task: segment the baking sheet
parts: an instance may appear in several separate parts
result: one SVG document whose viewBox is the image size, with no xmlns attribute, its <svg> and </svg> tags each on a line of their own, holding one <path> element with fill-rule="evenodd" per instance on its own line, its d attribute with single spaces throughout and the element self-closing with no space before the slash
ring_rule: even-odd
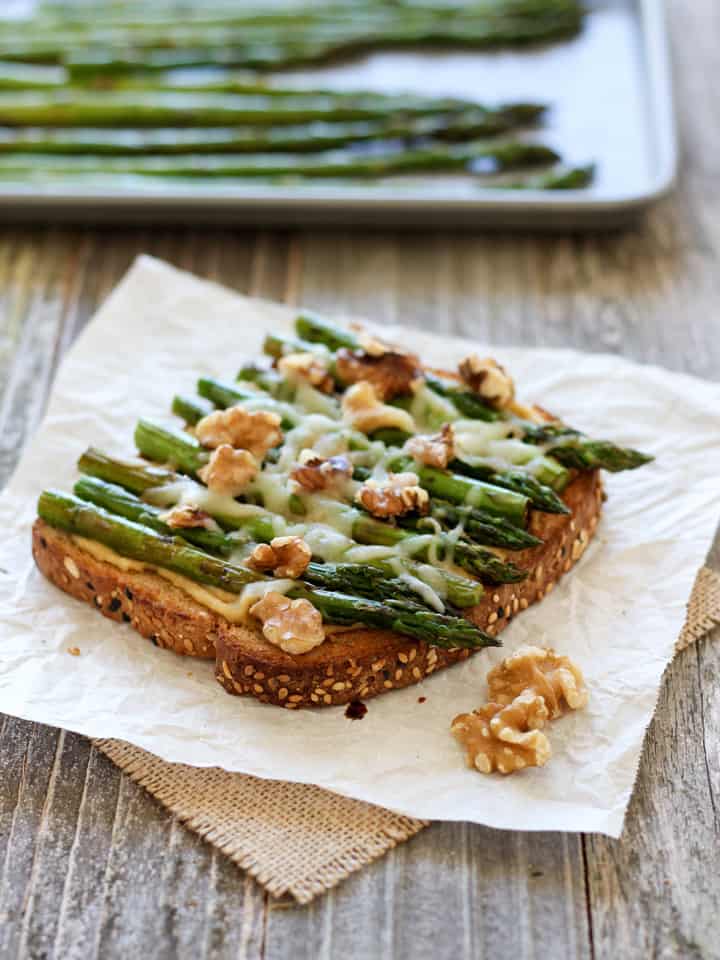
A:
<svg viewBox="0 0 720 960">
<path fill-rule="evenodd" d="M 321 222 L 404 224 L 423 222 L 549 229 L 573 226 L 614 226 L 630 221 L 671 188 L 676 172 L 676 146 L 663 0 L 594 0 L 581 35 L 574 39 L 523 51 L 430 53 L 378 53 L 326 69 L 284 73 L 282 84 L 460 96 L 476 96 L 481 101 L 539 100 L 553 105 L 546 128 L 538 134 L 573 164 L 597 161 L 597 182 L 587 190 L 559 192 L 488 190 L 468 176 L 399 177 L 370 184 L 324 182 L 290 184 L 180 181 L 165 183 L 139 177 L 99 177 L 79 183 L 0 182 L 0 203 L 7 218 L 46 216 L 89 220 Z"/>
<path fill-rule="evenodd" d="M 226 377 L 259 348 L 265 332 L 290 326 L 293 309 L 242 297 L 148 258 L 139 260 L 62 362 L 46 416 L 0 502 L 0 711 L 98 737 L 124 739 L 173 762 L 241 771 L 262 777 L 312 783 L 420 818 L 473 821 L 496 827 L 529 830 L 598 831 L 618 836 L 633 786 L 645 732 L 655 707 L 660 681 L 682 627 L 694 578 L 710 547 L 720 514 L 720 385 L 607 356 L 564 350 L 499 348 L 413 330 L 383 327 L 383 335 L 407 342 L 438 366 L 453 366 L 469 347 L 492 353 L 515 374 L 521 397 L 535 400 L 593 434 L 650 451 L 658 461 L 638 471 L 607 477 L 609 498 L 595 539 L 577 567 L 545 600 L 514 620 L 502 635 L 504 649 L 484 652 L 413 687 L 371 699 L 363 721 L 346 720 L 343 707 L 295 712 L 226 694 L 213 679 L 213 666 L 159 650 L 125 625 L 112 622 L 56 589 L 36 571 L 30 555 L 30 533 L 37 495 L 47 485 L 69 490 L 76 479 L 75 460 L 88 444 L 121 452 L 137 417 L 168 409 L 173 393 L 190 392 L 198 375 Z M 480 706 L 486 696 L 485 676 L 491 664 L 526 641 L 549 646 L 579 662 L 592 693 L 588 709 L 554 723 L 549 732 L 554 755 L 549 764 L 505 779 L 468 770 L 448 728 L 454 715 Z"/>
</svg>

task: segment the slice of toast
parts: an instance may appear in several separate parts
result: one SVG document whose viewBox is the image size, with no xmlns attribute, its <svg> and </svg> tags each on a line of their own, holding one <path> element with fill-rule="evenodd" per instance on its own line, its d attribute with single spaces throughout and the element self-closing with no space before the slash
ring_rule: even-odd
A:
<svg viewBox="0 0 720 960">
<path fill-rule="evenodd" d="M 33 531 L 33 555 L 42 574 L 67 593 L 96 607 L 104 616 L 128 624 L 158 646 L 181 654 L 215 659 L 217 679 L 229 693 L 253 696 L 262 701 L 294 709 L 308 706 L 339 705 L 413 684 L 439 669 L 468 658 L 471 650 L 444 650 L 386 631 L 361 628 L 332 631 L 326 642 L 308 653 L 293 657 L 265 640 L 260 632 L 231 623 L 197 602 L 181 589 L 153 572 L 125 570 L 91 555 L 66 534 L 37 519 Z M 532 512 L 529 530 L 544 540 L 540 546 L 513 554 L 513 561 L 531 573 L 523 583 L 488 587 L 481 603 L 463 612 L 487 633 L 498 634 L 519 613 L 551 592 L 559 578 L 580 558 L 596 528 L 602 505 L 602 488 L 598 471 L 577 475 L 562 495 L 572 514 L 562 515 Z"/>
</svg>

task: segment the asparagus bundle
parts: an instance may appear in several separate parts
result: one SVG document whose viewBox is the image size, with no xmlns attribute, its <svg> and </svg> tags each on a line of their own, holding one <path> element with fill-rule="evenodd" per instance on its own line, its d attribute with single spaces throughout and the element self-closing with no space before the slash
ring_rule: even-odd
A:
<svg viewBox="0 0 720 960">
<path fill-rule="evenodd" d="M 184 543 L 180 538 L 169 538 L 150 528 L 115 515 L 78 498 L 53 491 L 44 491 L 38 500 L 38 516 L 51 526 L 98 542 L 128 558 L 161 567 L 185 576 L 199 583 L 237 594 L 247 585 L 266 578 L 248 568 L 230 563 Z M 441 647 L 478 649 L 490 645 L 498 645 L 498 641 L 484 633 L 463 618 L 435 613 L 416 604 L 390 599 L 379 601 L 299 585 L 287 592 L 289 597 L 306 599 L 316 607 L 328 622 L 351 625 L 360 622 L 420 639 Z"/>
<path fill-rule="evenodd" d="M 652 457 L 635 450 L 621 447 L 611 442 L 592 440 L 573 428 L 558 423 L 538 424 L 518 421 L 523 441 L 545 447 L 547 455 L 565 467 L 578 470 L 605 469 L 614 472 L 636 468 L 651 461 Z M 536 478 L 522 471 L 512 470 L 501 473 L 482 467 L 476 467 L 456 461 L 454 466 L 466 474 L 478 473 L 497 485 L 521 492 L 530 498 L 535 507 L 552 512 L 565 512 L 561 503 L 550 486 L 538 483 Z M 332 351 L 344 348 L 354 350 L 360 349 L 360 343 L 352 332 L 339 329 L 312 315 L 304 314 L 296 318 L 295 327 L 299 338 L 309 344 L 319 344 Z M 430 389 L 450 399 L 463 416 L 472 419 L 491 420 L 503 417 L 499 411 L 491 410 L 475 395 L 431 373 L 425 376 L 425 382 Z M 287 348 L 282 340 L 266 338 L 265 349 L 274 355 L 282 354 Z M 454 486 L 456 494 L 445 498 L 454 502 L 461 502 L 463 485 L 447 479 L 441 483 L 449 489 Z M 430 485 L 426 488 L 433 492 L 431 484 L 441 482 L 434 472 L 426 473 L 425 478 Z M 560 486 L 565 480 L 563 474 L 558 472 Z"/>
</svg>

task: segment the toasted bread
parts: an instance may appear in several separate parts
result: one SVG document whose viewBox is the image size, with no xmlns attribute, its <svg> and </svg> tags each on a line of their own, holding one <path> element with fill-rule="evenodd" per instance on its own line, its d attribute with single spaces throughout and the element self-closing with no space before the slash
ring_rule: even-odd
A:
<svg viewBox="0 0 720 960">
<path fill-rule="evenodd" d="M 309 652 L 296 657 L 267 642 L 260 632 L 225 620 L 155 573 L 123 569 L 91 555 L 69 536 L 37 519 L 33 532 L 33 553 L 38 567 L 47 578 L 71 596 L 95 606 L 105 616 L 128 624 L 155 644 L 179 654 L 215 659 L 217 679 L 228 693 L 252 696 L 261 701 L 291 708 L 343 704 L 420 682 L 431 673 L 467 658 L 472 652 L 466 649 L 445 650 L 383 630 L 357 628 L 332 631 L 326 642 Z M 488 587 L 481 603 L 464 612 L 478 627 L 495 636 L 518 614 L 548 594 L 582 554 L 596 528 L 602 505 L 602 488 L 598 471 L 576 475 L 562 496 L 571 511 L 570 516 L 532 512 L 529 529 L 545 541 L 539 546 L 513 555 L 514 562 L 531 574 L 522 583 Z"/>
</svg>

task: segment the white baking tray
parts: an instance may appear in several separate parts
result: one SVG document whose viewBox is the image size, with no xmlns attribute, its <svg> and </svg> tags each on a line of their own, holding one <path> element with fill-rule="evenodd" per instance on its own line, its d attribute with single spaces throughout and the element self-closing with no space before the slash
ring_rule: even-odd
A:
<svg viewBox="0 0 720 960">
<path fill-rule="evenodd" d="M 306 183 L 236 182 L 228 180 L 204 182 L 114 176 L 77 181 L 25 182 L 0 181 L 0 218 L 129 222 L 253 222 L 274 223 L 413 224 L 550 229 L 617 227 L 629 223 L 670 190 L 676 176 L 677 152 L 670 65 L 663 0 L 594 0 L 581 36 L 542 48 L 513 52 L 377 53 L 352 62 L 323 69 L 285 74 L 283 84 L 471 97 L 487 103 L 528 99 L 553 105 L 540 138 L 557 148 L 570 164 L 597 163 L 595 185 L 581 191 L 525 191 L 489 189 L 470 176 L 412 176 L 367 183 L 327 181 Z"/>
</svg>

